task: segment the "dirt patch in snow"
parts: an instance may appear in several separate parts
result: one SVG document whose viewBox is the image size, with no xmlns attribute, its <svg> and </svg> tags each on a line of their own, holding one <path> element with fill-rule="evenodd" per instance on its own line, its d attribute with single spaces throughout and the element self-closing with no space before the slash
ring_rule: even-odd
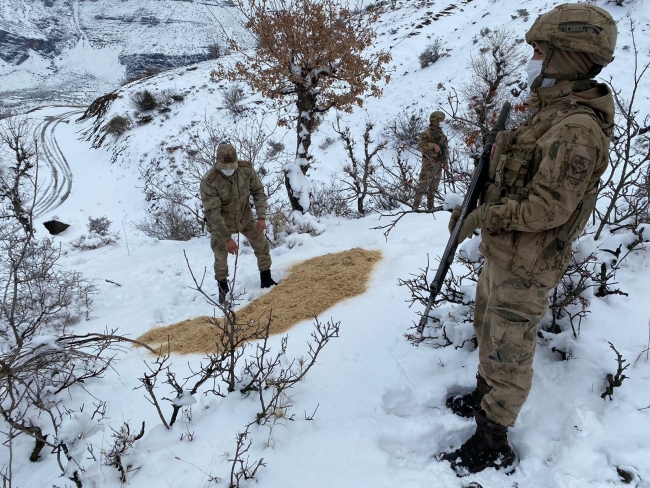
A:
<svg viewBox="0 0 650 488">
<path fill-rule="evenodd" d="M 339 302 L 365 293 L 372 272 L 375 266 L 382 258 L 381 252 L 355 248 L 342 252 L 319 256 L 291 266 L 289 275 L 277 286 L 236 312 L 237 323 L 248 323 L 252 321 L 266 320 L 272 312 L 271 334 L 281 334 L 302 321 L 312 319 L 314 315 L 320 315 Z M 213 323 L 224 319 L 202 316 L 164 327 L 154 328 L 137 339 L 158 349 L 163 345 L 166 351 L 168 339 L 171 352 L 182 354 L 217 352 L 222 331 Z"/>
</svg>

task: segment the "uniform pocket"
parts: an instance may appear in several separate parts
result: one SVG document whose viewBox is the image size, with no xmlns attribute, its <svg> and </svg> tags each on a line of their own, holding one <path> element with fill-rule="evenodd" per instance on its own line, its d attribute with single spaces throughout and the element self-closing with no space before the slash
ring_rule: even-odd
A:
<svg viewBox="0 0 650 488">
<path fill-rule="evenodd" d="M 516 314 L 504 309 L 500 310 L 495 310 L 491 321 L 488 357 L 492 360 L 503 364 L 514 365 L 518 365 L 530 358 L 532 359 L 531 348 L 534 349 L 534 339 L 527 342 L 528 330 L 532 325 L 528 320 L 512 320 Z"/>
</svg>

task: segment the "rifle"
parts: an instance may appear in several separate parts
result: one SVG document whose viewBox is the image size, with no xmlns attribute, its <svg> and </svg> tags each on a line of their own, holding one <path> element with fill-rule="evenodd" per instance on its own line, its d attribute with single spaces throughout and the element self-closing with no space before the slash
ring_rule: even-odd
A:
<svg viewBox="0 0 650 488">
<path fill-rule="evenodd" d="M 510 102 L 505 102 L 494 126 L 488 135 L 480 158 L 461 208 L 461 212 L 449 239 L 433 281 L 430 286 L 430 295 L 424 312 L 421 317 L 416 331 L 421 335 L 428 321 L 430 311 L 453 261 L 458 245 L 458 237 L 461 229 L 469 213 L 477 208 L 477 204 L 481 193 L 488 179 L 489 163 L 494 142 L 498 131 L 505 130 L 509 117 L 511 106 Z"/>
</svg>

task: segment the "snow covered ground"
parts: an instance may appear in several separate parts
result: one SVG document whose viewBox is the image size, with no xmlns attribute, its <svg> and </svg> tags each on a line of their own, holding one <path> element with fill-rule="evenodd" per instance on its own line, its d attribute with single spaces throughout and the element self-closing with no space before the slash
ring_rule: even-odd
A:
<svg viewBox="0 0 650 488">
<path fill-rule="evenodd" d="M 469 349 L 412 347 L 403 335 L 418 317 L 408 306 L 408 291 L 396 283 L 426 264 L 426 255 L 438 256 L 446 245 L 448 213 L 440 212 L 432 216 L 414 215 L 404 218 L 386 240 L 374 227 L 383 222 L 373 215 L 359 220 L 323 219 L 327 230 L 318 237 L 305 236 L 300 246 L 272 249 L 274 278 L 283 278 L 291 264 L 315 256 L 356 247 L 380 250 L 383 254 L 366 294 L 340 303 L 320 318 L 341 321 L 341 335 L 327 346 L 307 378 L 295 388 L 291 399 L 296 419 L 284 426 L 252 428 L 250 459 L 264 458 L 266 465 L 256 476 L 259 487 L 460 487 L 477 480 L 484 488 L 511 487 L 569 488 L 623 486 L 617 468 L 634 474 L 633 486 L 650 487 L 650 390 L 650 363 L 640 354 L 647 346 L 650 254 L 630 256 L 616 277 L 628 297 L 594 298 L 569 362 L 542 346 L 538 346 L 532 392 L 510 437 L 521 461 L 516 473 L 507 477 L 490 470 L 462 481 L 444 464 L 431 457 L 441 450 L 459 446 L 473 432 L 473 422 L 456 417 L 443 406 L 447 393 L 473 387 L 478 355 Z M 235 123 L 223 109 L 218 88 L 208 77 L 214 62 L 207 62 L 195 70 L 177 69 L 146 82 L 151 91 L 172 88 L 186 94 L 185 101 L 172 105 L 172 110 L 97 150 L 78 138 L 81 127 L 73 121 L 56 125 L 55 136 L 73 175 L 70 196 L 56 209 L 39 217 L 38 225 L 55 215 L 73 226 L 55 240 L 68 250 L 68 243 L 84 233 L 88 217 L 107 216 L 122 236 L 116 244 L 89 251 L 69 250 L 60 261 L 65 268 L 79 270 L 99 287 L 91 320 L 74 327 L 80 333 L 116 328 L 134 338 L 154 327 L 213 312 L 191 285 L 183 250 L 195 269 L 212 268 L 212 255 L 207 236 L 184 242 L 155 241 L 138 234 L 130 225 L 144 216 L 145 204 L 138 172 L 139 161 L 169 156 L 167 149 L 183 138 L 182 128 L 211 116 L 226 123 Z M 155 410 L 135 388 L 151 357 L 139 348 L 124 354 L 104 379 L 89 383 L 75 400 L 91 402 L 89 394 L 109 402 L 107 428 L 88 439 L 99 450 L 108 446 L 111 430 L 128 420 L 135 427 L 146 421 L 146 434 L 135 446 L 128 482 L 133 487 L 166 486 L 175 488 L 217 486 L 208 477 L 227 478 L 236 433 L 254 418 L 258 407 L 254 399 L 232 394 L 225 399 L 197 394 L 198 403 L 169 430 L 163 428 Z M 560 2 L 462 0 L 413 5 L 383 15 L 377 48 L 393 47 L 395 74 L 380 100 L 368 99 L 365 109 L 343 117 L 355 128 L 362 127 L 365 117 L 380 122 L 407 106 L 431 109 L 443 104 L 449 89 L 464 78 L 475 35 L 484 27 L 507 26 L 522 34 L 538 12 Z M 19 437 L 14 448 L 14 487 L 70 486 L 71 482 L 59 478 L 55 458 L 45 452 L 37 464 L 27 461 L 33 442 Z M 339 142 L 319 150 L 319 141 L 332 134 L 330 113 L 313 145 L 317 164 L 312 177 L 326 181 L 339 170 L 345 158 Z M 255 259 L 250 251 L 239 256 L 238 283 L 247 301 L 260 295 Z M 606 374 L 615 372 L 616 364 L 609 340 L 631 364 L 622 387 L 617 389 L 612 402 L 601 400 Z M 87 460 L 87 486 L 110 487 L 121 485 L 116 469 Z M 630 87 L 632 52 L 618 49 L 616 62 L 604 72 L 626 92 Z M 434 37 L 442 37 L 451 55 L 422 70 L 416 57 Z M 305 321 L 289 332 L 289 357 L 304 356 L 312 325 Z M 629 5 L 639 23 L 637 41 L 642 44 L 642 59 L 648 59 L 647 27 L 650 13 L 644 0 Z M 125 87 L 107 115 L 133 115 L 128 96 L 145 85 Z M 600 1 L 619 21 L 619 47 L 630 44 L 624 9 Z M 72 110 L 66 107 L 41 109 L 29 115 L 38 121 Z M 173 357 L 179 377 L 201 357 Z M 605 236 L 596 245 L 609 249 L 616 238 Z M 314 421 L 303 421 L 303 412 L 309 414 L 318 406 Z M 516 10 L 528 8 L 531 20 L 525 21 Z M 648 112 L 648 93 L 643 92 L 641 108 Z M 428 24 L 421 21 L 447 11 Z M 253 95 L 247 101 L 252 107 L 259 97 Z M 272 346 L 277 349 L 281 338 L 273 337 Z M 287 134 L 286 144 L 292 146 L 293 134 Z M 0 465 L 6 464 L 6 452 L 2 451 Z M 462 245 L 472 250 L 475 240 Z M 272 128 L 272 114 L 264 120 Z"/>
<path fill-rule="evenodd" d="M 203 2 L 168 0 L 132 0 L 128 1 L 102 0 L 83 1 L 75 0 L 3 0 L 0 4 L 0 92 L 3 104 L 17 110 L 50 103 L 88 103 L 101 94 L 119 87 L 121 81 L 135 72 L 193 63 L 192 59 L 206 59 L 207 47 L 215 42 L 225 47 L 223 31 L 214 20 L 218 19 L 237 38 L 246 42 L 243 28 L 238 24 L 236 11 L 229 3 L 218 0 Z"/>
</svg>

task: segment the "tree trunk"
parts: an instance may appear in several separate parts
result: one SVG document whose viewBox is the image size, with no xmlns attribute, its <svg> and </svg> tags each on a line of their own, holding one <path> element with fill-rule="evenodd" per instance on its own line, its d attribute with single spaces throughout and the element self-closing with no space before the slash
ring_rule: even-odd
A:
<svg viewBox="0 0 650 488">
<path fill-rule="evenodd" d="M 296 127 L 297 140 L 295 161 L 284 168 L 285 182 L 289 200 L 293 209 L 304 213 L 309 210 L 311 191 L 310 184 L 306 176 L 310 166 L 311 158 L 309 151 L 311 144 L 311 137 L 316 124 L 316 96 L 308 90 L 300 86 L 297 89 L 297 100 L 296 104 L 298 112 Z"/>
</svg>

